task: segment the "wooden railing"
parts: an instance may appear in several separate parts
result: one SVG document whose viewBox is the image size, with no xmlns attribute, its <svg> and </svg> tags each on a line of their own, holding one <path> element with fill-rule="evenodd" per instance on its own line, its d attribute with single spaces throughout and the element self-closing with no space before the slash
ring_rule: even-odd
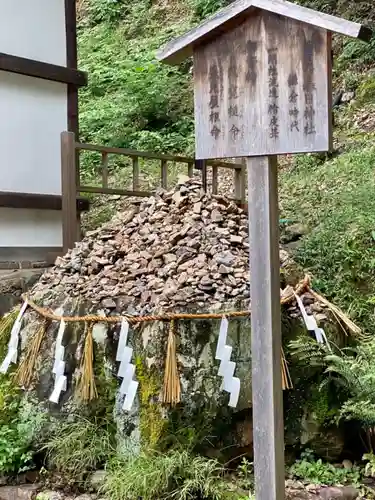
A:
<svg viewBox="0 0 375 500">
<path fill-rule="evenodd" d="M 233 180 L 234 188 L 233 198 L 240 203 L 245 203 L 245 174 L 244 165 L 227 162 L 199 160 L 187 157 L 168 155 L 118 148 L 87 144 L 76 142 L 74 132 L 62 132 L 61 137 L 61 159 L 63 238 L 64 252 L 73 247 L 80 235 L 80 222 L 76 207 L 76 198 L 79 193 L 91 193 L 126 196 L 147 197 L 152 195 L 153 191 L 146 191 L 141 189 L 139 159 L 147 159 L 160 162 L 160 186 L 168 190 L 168 169 L 171 162 L 186 165 L 187 176 L 192 177 L 195 169 L 201 171 L 203 188 L 207 190 L 208 186 L 208 169 L 211 169 L 211 189 L 213 194 L 218 194 L 219 186 L 219 168 L 232 169 L 234 176 Z M 109 187 L 109 155 L 120 155 L 130 158 L 132 165 L 132 189 L 121 189 Z M 101 186 L 82 185 L 78 159 L 80 151 L 89 151 L 101 154 L 101 164 L 99 168 L 101 176 Z"/>
</svg>

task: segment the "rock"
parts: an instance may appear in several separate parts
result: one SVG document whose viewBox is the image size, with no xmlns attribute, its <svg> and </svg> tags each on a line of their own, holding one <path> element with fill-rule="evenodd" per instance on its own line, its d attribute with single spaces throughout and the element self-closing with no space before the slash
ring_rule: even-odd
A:
<svg viewBox="0 0 375 500">
<path fill-rule="evenodd" d="M 193 212 L 196 214 L 200 214 L 202 209 L 202 203 L 200 202 L 198 202 L 194 204 L 193 208 Z"/>
<path fill-rule="evenodd" d="M 40 485 L 23 485 L 21 486 L 6 486 L 0 487 L 0 500 L 32 500 L 35 496 L 36 492 L 40 489 Z M 58 500 L 60 499 L 55 499 Z"/>
<path fill-rule="evenodd" d="M 323 500 L 354 500 L 358 498 L 359 492 L 356 488 L 352 487 L 329 487 L 325 488 L 321 488 L 319 491 L 319 498 Z"/>
<path fill-rule="evenodd" d="M 355 92 L 351 91 L 347 91 L 349 92 L 344 92 L 341 98 L 341 102 L 344 103 L 348 103 L 352 101 L 355 97 Z"/>
<path fill-rule="evenodd" d="M 96 491 L 103 485 L 105 478 L 106 474 L 106 470 L 96 470 L 92 475 L 89 480 L 89 483 L 95 492 Z"/>
<path fill-rule="evenodd" d="M 48 491 L 43 491 L 37 494 L 36 499 L 34 500 L 65 500 L 65 497 L 63 493 L 58 491 L 46 490 Z"/>
<path fill-rule="evenodd" d="M 224 220 L 223 215 L 216 209 L 214 209 L 211 214 L 211 220 L 216 223 L 221 222 Z"/>
<path fill-rule="evenodd" d="M 343 460 L 342 464 L 345 470 L 346 469 L 351 469 L 353 468 L 353 464 L 350 460 L 346 459 L 347 460 Z"/>
<path fill-rule="evenodd" d="M 231 268 L 227 267 L 223 264 L 219 266 L 218 272 L 221 274 L 229 274 L 232 270 Z"/>
<path fill-rule="evenodd" d="M 103 307 L 107 309 L 114 309 L 116 308 L 116 304 L 114 300 L 110 298 L 106 298 L 101 301 L 102 308 Z"/>
</svg>

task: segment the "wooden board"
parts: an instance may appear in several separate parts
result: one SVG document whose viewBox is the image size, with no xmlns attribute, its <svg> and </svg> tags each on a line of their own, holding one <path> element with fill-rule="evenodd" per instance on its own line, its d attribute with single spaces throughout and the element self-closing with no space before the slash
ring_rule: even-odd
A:
<svg viewBox="0 0 375 500">
<path fill-rule="evenodd" d="M 329 151 L 332 143 L 331 68 L 331 35 L 325 30 L 281 16 L 263 11 L 256 11 L 235 28 L 195 50 L 194 57 L 196 144 L 196 155 L 198 159 L 256 156 L 295 153 Z"/>
</svg>

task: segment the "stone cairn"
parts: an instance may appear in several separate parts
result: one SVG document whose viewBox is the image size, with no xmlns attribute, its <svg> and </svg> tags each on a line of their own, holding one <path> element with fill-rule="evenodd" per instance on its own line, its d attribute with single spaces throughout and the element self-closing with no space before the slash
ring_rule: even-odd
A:
<svg viewBox="0 0 375 500">
<path fill-rule="evenodd" d="M 79 297 L 105 309 L 130 310 L 133 306 L 135 313 L 146 313 L 156 309 L 169 310 L 208 309 L 214 305 L 223 304 L 227 308 L 249 299 L 248 242 L 248 215 L 232 201 L 225 197 L 205 193 L 199 181 L 195 179 L 182 178 L 173 191 L 159 190 L 154 196 L 132 204 L 109 223 L 97 230 L 87 233 L 84 239 L 63 257 L 57 259 L 54 267 L 45 273 L 30 294 L 46 303 L 49 297 L 55 299 L 63 295 Z M 280 250 L 280 266 L 289 266 L 290 260 L 285 251 Z"/>
</svg>

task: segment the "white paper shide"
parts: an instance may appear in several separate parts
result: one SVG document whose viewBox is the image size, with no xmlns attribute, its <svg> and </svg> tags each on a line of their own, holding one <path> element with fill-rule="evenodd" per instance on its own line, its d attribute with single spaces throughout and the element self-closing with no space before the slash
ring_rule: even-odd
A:
<svg viewBox="0 0 375 500">
<path fill-rule="evenodd" d="M 221 361 L 218 374 L 224 378 L 220 389 L 230 393 L 229 406 L 236 407 L 238 403 L 240 388 L 240 379 L 234 376 L 236 366 L 235 362 L 231 361 L 232 347 L 227 345 L 226 346 L 228 326 L 228 319 L 224 317 L 221 322 L 218 342 L 215 359 L 220 360 Z"/>
<path fill-rule="evenodd" d="M 318 327 L 315 317 L 312 315 L 308 315 L 301 299 L 297 294 L 295 294 L 296 300 L 304 320 L 306 327 L 309 332 L 313 332 L 315 336 L 317 342 L 321 344 L 326 344 L 330 348 L 328 340 L 325 333 L 323 329 Z"/>
<path fill-rule="evenodd" d="M 126 396 L 123 405 L 123 410 L 130 411 L 134 402 L 134 401 L 138 387 L 138 382 L 133 379 L 135 372 L 135 366 L 130 362 L 133 354 L 133 349 L 127 346 L 129 327 L 128 321 L 124 318 L 122 321 L 116 357 L 116 361 L 120 361 L 120 367 L 119 365 L 118 376 L 123 379 L 120 388 L 120 394 Z"/>
<path fill-rule="evenodd" d="M 22 322 L 22 318 L 28 306 L 27 300 L 25 301 L 22 306 L 18 315 L 14 323 L 11 331 L 10 338 L 8 345 L 8 350 L 7 354 L 0 367 L 0 372 L 4 374 L 7 372 L 11 363 L 17 363 L 18 354 L 19 336 L 21 328 Z"/>
<path fill-rule="evenodd" d="M 61 320 L 56 341 L 55 352 L 55 356 L 53 369 L 53 373 L 55 378 L 55 382 L 53 391 L 48 401 L 58 404 L 62 391 L 66 391 L 67 387 L 67 378 L 64 374 L 65 370 L 65 366 L 64 357 L 65 349 L 62 344 L 62 342 L 66 324 L 65 324 L 64 320 Z"/>
</svg>

